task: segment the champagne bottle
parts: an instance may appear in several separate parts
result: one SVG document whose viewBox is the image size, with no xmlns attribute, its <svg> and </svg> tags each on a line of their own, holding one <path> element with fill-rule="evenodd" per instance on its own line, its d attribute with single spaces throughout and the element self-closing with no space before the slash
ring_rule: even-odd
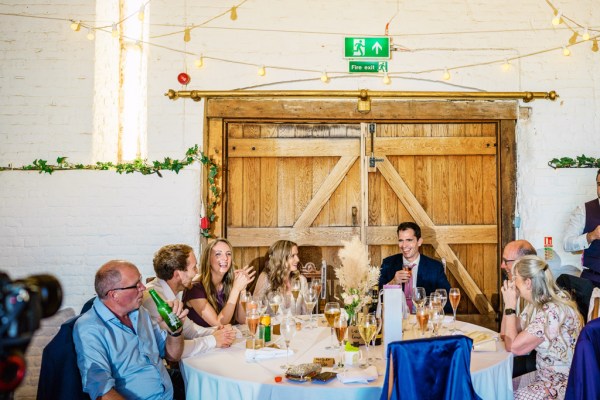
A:
<svg viewBox="0 0 600 400">
<path fill-rule="evenodd" d="M 182 327 L 182 323 L 178 316 L 173 312 L 171 307 L 156 293 L 155 289 L 150 289 L 149 293 L 153 300 L 161 317 L 167 325 L 169 329 L 173 332 L 177 331 L 178 329 Z"/>
</svg>

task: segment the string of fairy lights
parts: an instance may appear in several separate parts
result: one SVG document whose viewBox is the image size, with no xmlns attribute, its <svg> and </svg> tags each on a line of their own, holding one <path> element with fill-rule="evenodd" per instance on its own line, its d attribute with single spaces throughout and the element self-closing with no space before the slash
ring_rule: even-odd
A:
<svg viewBox="0 0 600 400">
<path fill-rule="evenodd" d="M 146 10 L 151 0 L 147 0 L 141 4 L 139 10 L 128 15 L 122 19 L 109 24 L 97 26 L 82 20 L 25 14 L 0 13 L 0 15 L 30 18 L 62 20 L 67 21 L 74 32 L 86 31 L 86 37 L 91 41 L 95 39 L 97 33 L 106 33 L 112 35 L 112 37 L 130 41 L 141 47 L 145 45 L 194 57 L 193 65 L 197 68 L 203 68 L 207 60 L 247 66 L 255 68 L 257 76 L 263 77 L 267 75 L 267 70 L 278 70 L 302 72 L 318 74 L 314 79 L 320 79 L 323 83 L 327 83 L 334 77 L 348 77 L 348 72 L 319 70 L 308 68 L 291 67 L 283 65 L 268 65 L 218 57 L 200 52 L 195 53 L 187 50 L 187 46 L 192 40 L 192 32 L 199 28 L 208 28 L 209 23 L 222 18 L 228 18 L 232 21 L 238 20 L 238 12 L 248 0 L 244 0 L 201 22 L 183 26 L 156 24 L 156 26 L 173 27 L 172 31 L 163 34 L 151 36 L 147 38 L 128 38 L 121 33 L 119 26 L 132 17 L 144 21 Z M 505 71 L 509 71 L 513 67 L 512 63 L 522 59 L 552 52 L 561 51 L 564 56 L 571 56 L 571 47 L 591 43 L 591 52 L 599 52 L 598 41 L 600 37 L 600 30 L 580 23 L 571 18 L 549 0 L 544 0 L 552 11 L 551 23 L 553 29 L 564 29 L 570 31 L 568 41 L 560 45 L 524 54 L 481 62 L 415 71 L 382 71 L 382 82 L 387 85 L 391 83 L 391 77 L 409 74 L 440 73 L 441 80 L 450 81 L 452 71 L 462 70 L 475 67 L 498 64 Z M 311 34 L 344 36 L 344 33 L 296 31 L 267 29 L 230 28 L 212 28 L 216 29 L 236 29 L 265 32 L 292 32 L 300 34 Z M 159 44 L 158 39 L 174 35 L 182 35 L 184 46 L 183 50 Z M 398 9 L 385 26 L 385 36 L 395 37 L 389 34 L 389 26 L 394 17 L 398 14 Z M 412 51 L 401 46 L 394 46 L 392 50 L 401 51 Z M 473 34 L 478 32 L 455 32 L 455 34 Z M 520 30 L 505 30 L 501 32 L 512 32 Z"/>
</svg>

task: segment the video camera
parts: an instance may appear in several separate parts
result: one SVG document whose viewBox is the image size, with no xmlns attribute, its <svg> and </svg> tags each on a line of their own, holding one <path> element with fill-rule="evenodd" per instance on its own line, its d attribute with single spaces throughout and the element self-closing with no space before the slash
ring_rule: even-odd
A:
<svg viewBox="0 0 600 400">
<path fill-rule="evenodd" d="M 26 369 L 24 354 L 35 332 L 39 328 L 41 319 L 54 315 L 58 310 L 62 301 L 62 288 L 57 279 L 49 275 L 35 275 L 19 280 L 11 281 L 8 275 L 0 271 L 0 399 L 4 398 L 7 393 L 12 393 L 18 386 L 24 378 Z"/>
</svg>

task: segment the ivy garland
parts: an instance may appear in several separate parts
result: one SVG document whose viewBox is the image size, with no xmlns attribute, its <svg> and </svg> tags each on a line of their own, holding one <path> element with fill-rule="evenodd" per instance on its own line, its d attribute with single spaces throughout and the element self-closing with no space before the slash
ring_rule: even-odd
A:
<svg viewBox="0 0 600 400">
<path fill-rule="evenodd" d="M 197 144 L 187 150 L 184 158 L 178 160 L 167 157 L 162 161 L 154 161 L 150 163 L 139 158 L 127 163 L 98 162 L 94 165 L 74 164 L 67 161 L 67 157 L 58 157 L 55 164 L 49 164 L 47 160 L 39 159 L 34 160 L 31 164 L 20 167 L 16 167 L 10 166 L 6 167 L 0 166 L 0 171 L 37 171 L 43 173 L 51 174 L 55 171 L 68 170 L 114 170 L 120 174 L 128 174 L 138 172 L 144 175 L 156 174 L 160 177 L 162 177 L 161 171 L 169 170 L 177 173 L 184 168 L 198 161 L 208 168 L 207 175 L 211 200 L 207 205 L 206 216 L 211 223 L 215 220 L 216 215 L 214 210 L 219 203 L 221 196 L 221 192 L 216 183 L 216 179 L 219 169 L 216 163 L 202 152 Z M 209 231 L 210 227 L 205 228 L 200 228 L 200 233 L 207 238 L 211 236 Z"/>
<path fill-rule="evenodd" d="M 582 154 L 581 156 L 577 156 L 575 159 L 567 157 L 558 158 L 554 158 L 548 162 L 549 166 L 554 169 L 561 168 L 600 168 L 600 158 L 588 157 Z"/>
</svg>

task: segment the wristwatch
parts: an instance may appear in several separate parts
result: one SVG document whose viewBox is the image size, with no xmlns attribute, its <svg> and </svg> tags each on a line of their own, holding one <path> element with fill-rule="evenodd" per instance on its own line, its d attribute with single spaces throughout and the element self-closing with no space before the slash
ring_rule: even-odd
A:
<svg viewBox="0 0 600 400">
<path fill-rule="evenodd" d="M 174 333 L 168 330 L 167 331 L 168 335 L 172 337 L 179 337 L 181 335 L 182 331 L 181 331 Z"/>
<path fill-rule="evenodd" d="M 504 315 L 516 315 L 516 310 L 512 308 L 506 308 L 504 311 Z"/>
</svg>

